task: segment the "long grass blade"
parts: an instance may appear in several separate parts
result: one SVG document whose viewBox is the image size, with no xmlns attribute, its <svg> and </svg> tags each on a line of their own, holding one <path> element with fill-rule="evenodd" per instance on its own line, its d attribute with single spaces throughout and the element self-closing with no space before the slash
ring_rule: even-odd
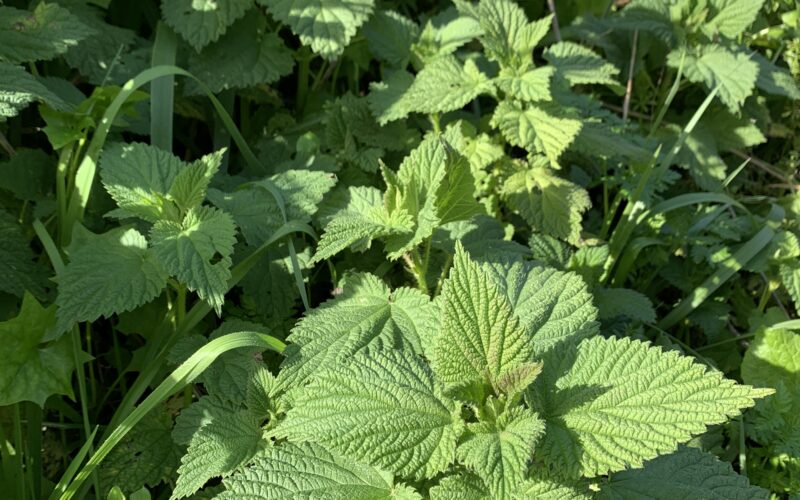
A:
<svg viewBox="0 0 800 500">
<path fill-rule="evenodd" d="M 282 352 L 285 346 L 280 340 L 265 334 L 245 331 L 225 335 L 213 340 L 199 349 L 187 360 L 177 368 L 129 415 L 120 423 L 80 470 L 61 496 L 61 500 L 69 500 L 78 492 L 86 480 L 109 453 L 145 415 L 172 395 L 197 378 L 205 370 L 221 355 L 233 349 L 244 347 L 255 347 Z"/>
</svg>

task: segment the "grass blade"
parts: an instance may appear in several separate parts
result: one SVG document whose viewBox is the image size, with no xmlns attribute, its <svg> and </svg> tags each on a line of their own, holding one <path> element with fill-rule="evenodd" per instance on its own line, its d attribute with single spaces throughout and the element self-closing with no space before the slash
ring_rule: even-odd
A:
<svg viewBox="0 0 800 500">
<path fill-rule="evenodd" d="M 174 97 L 174 75 L 166 75 L 152 81 L 150 85 L 151 92 L 150 101 L 150 130 L 151 144 L 163 150 L 171 152 L 173 148 L 173 119 Z M 163 22 L 159 21 L 157 25 L 152 57 L 152 66 L 169 65 L 175 65 L 178 42 L 176 34 Z"/>
</svg>

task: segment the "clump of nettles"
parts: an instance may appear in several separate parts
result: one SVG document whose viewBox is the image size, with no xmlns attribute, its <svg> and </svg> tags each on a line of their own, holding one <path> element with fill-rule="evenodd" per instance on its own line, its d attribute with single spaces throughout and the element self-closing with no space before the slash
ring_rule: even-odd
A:
<svg viewBox="0 0 800 500">
<path fill-rule="evenodd" d="M 757 495 L 761 492 L 710 454 L 680 446 L 713 424 L 723 423 L 771 391 L 739 384 L 681 354 L 631 339 L 606 338 L 599 330 L 592 298 L 580 276 L 521 260 L 497 263 L 477 263 L 459 242 L 440 297 L 434 300 L 414 288 L 391 289 L 370 273 L 348 276 L 342 294 L 311 311 L 291 332 L 285 360 L 277 377 L 260 370 L 239 402 L 227 401 L 219 393 L 204 397 L 181 415 L 175 430 L 197 429 L 183 437 L 188 446 L 174 494 L 177 498 L 193 494 L 212 476 L 226 476 L 221 498 L 321 496 L 327 498 L 509 498 L 585 498 L 598 491 L 606 496 L 635 494 L 653 486 L 700 496 L 734 488 Z"/>
</svg>

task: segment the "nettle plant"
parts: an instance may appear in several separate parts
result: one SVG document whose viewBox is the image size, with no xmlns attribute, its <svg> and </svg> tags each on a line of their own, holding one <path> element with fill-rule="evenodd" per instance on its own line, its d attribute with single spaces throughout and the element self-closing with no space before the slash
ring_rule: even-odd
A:
<svg viewBox="0 0 800 500">
<path fill-rule="evenodd" d="M 723 462 L 694 448 L 677 448 L 713 424 L 721 423 L 772 391 L 737 384 L 687 357 L 634 340 L 601 336 L 592 299 L 579 276 L 522 260 L 480 264 L 459 243 L 440 296 L 433 300 L 418 290 L 404 287 L 393 290 L 372 274 L 347 275 L 341 294 L 308 313 L 292 330 L 281 369 L 275 377 L 261 366 L 250 369 L 252 376 L 238 400 L 226 392 L 212 392 L 181 412 L 172 436 L 187 444 L 173 498 L 188 497 L 214 476 L 225 476 L 219 498 L 320 496 L 330 498 L 573 498 L 634 496 L 655 489 L 701 496 L 718 494 L 722 490 L 743 496 L 760 494 Z"/>
</svg>

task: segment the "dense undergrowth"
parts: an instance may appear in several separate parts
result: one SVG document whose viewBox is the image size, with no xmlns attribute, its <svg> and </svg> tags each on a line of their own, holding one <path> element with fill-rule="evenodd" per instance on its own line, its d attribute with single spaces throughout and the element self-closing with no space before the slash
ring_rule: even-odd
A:
<svg viewBox="0 0 800 500">
<path fill-rule="evenodd" d="M 32 3 L 11 0 L 0 6 L 0 482 L 4 498 L 275 498 L 404 499 L 565 498 L 798 498 L 800 491 L 800 303 L 799 150 L 800 7 L 788 0 L 473 1 L 285 0 L 56 0 Z"/>
</svg>

